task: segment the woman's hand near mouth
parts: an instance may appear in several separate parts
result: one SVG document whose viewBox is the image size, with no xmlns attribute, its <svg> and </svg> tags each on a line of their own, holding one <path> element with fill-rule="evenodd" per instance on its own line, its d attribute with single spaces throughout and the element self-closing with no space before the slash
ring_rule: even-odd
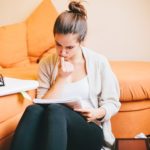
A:
<svg viewBox="0 0 150 150">
<path fill-rule="evenodd" d="M 60 57 L 60 60 L 58 73 L 58 77 L 64 78 L 68 78 L 72 73 L 74 71 L 74 67 L 73 64 L 68 61 L 65 60 L 64 57 Z"/>
</svg>

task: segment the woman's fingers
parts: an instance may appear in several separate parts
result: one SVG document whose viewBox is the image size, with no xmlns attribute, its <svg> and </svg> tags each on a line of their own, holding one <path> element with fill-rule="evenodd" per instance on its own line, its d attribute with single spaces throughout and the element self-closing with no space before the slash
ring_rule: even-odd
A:
<svg viewBox="0 0 150 150">
<path fill-rule="evenodd" d="M 88 122 L 92 122 L 91 121 L 96 119 L 95 114 L 95 110 L 93 109 L 74 109 L 74 111 L 76 111 L 80 113 L 83 117 L 85 117 Z"/>
<path fill-rule="evenodd" d="M 64 61 L 65 63 L 64 57 L 60 57 L 60 67 L 64 72 L 65 70 L 66 66 L 65 68 L 65 64 Z"/>
<path fill-rule="evenodd" d="M 70 75 L 74 70 L 74 68 L 73 63 L 72 65 L 69 61 L 65 61 L 64 57 L 60 57 L 59 70 L 60 76 L 66 77 Z"/>
<path fill-rule="evenodd" d="M 81 114 L 83 114 L 81 115 L 87 118 L 88 116 L 88 118 L 91 117 L 91 112 L 87 109 L 74 109 L 74 111 L 76 111 L 80 113 Z"/>
<path fill-rule="evenodd" d="M 64 57 L 60 57 L 60 65 L 63 66 L 64 64 Z"/>
<path fill-rule="evenodd" d="M 69 63 L 71 62 L 64 61 L 64 69 L 63 67 L 64 71 L 69 72 L 73 72 L 74 69 L 73 64 Z"/>
</svg>

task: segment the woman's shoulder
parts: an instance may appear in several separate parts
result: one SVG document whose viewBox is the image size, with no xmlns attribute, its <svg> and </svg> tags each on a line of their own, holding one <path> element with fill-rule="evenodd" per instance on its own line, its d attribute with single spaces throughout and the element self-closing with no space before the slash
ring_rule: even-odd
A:
<svg viewBox="0 0 150 150">
<path fill-rule="evenodd" d="M 50 66 L 49 65 L 57 64 L 56 63 L 58 59 L 58 57 L 57 53 L 52 53 L 47 56 L 41 59 L 39 63 L 40 66 L 46 65 Z"/>
</svg>

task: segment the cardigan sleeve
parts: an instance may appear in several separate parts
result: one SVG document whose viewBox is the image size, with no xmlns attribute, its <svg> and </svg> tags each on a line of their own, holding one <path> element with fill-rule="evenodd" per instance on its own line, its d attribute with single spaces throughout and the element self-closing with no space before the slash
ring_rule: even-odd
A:
<svg viewBox="0 0 150 150">
<path fill-rule="evenodd" d="M 106 110 L 106 114 L 102 120 L 100 121 L 103 122 L 108 120 L 119 111 L 121 105 L 119 101 L 120 93 L 119 85 L 117 79 L 115 75 L 112 71 L 110 66 L 109 63 L 105 57 L 104 60 L 101 66 L 101 89 L 101 94 L 99 96 L 99 102 L 100 107 L 104 108 Z"/>
<path fill-rule="evenodd" d="M 37 93 L 37 98 L 42 98 L 47 91 L 50 87 L 50 79 L 49 72 L 51 71 L 48 70 L 47 63 L 48 63 L 47 60 L 42 60 L 39 65 L 38 74 L 39 88 L 38 86 Z"/>
<path fill-rule="evenodd" d="M 38 76 L 39 86 L 37 90 L 37 98 L 42 98 L 51 86 L 55 80 L 57 75 L 58 61 L 58 56 L 55 52 L 54 54 L 52 54 L 42 60 L 39 65 Z"/>
</svg>

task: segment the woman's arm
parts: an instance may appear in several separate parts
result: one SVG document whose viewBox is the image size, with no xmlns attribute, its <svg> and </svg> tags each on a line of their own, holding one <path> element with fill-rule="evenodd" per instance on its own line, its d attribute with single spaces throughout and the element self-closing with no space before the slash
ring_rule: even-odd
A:
<svg viewBox="0 0 150 150">
<path fill-rule="evenodd" d="M 118 81 L 110 66 L 110 65 L 107 59 L 104 59 L 104 60 L 101 71 L 101 81 L 102 86 L 101 93 L 99 96 L 99 106 L 104 109 L 106 113 L 104 118 L 101 120 L 102 122 L 108 120 L 119 111 L 121 105 L 119 100 L 120 94 L 120 90 Z"/>
<path fill-rule="evenodd" d="M 50 87 L 46 93 L 42 98 L 46 99 L 47 98 L 51 99 L 60 98 L 62 94 L 62 90 L 64 87 L 67 81 L 67 78 L 63 78 L 57 77 L 54 84 Z"/>
<path fill-rule="evenodd" d="M 42 98 L 46 98 L 44 99 L 48 98 L 52 99 L 59 98 L 61 97 L 64 87 L 66 83 L 70 82 L 70 76 L 74 69 L 73 65 L 69 62 L 64 60 L 63 56 L 62 58 L 61 56 L 59 64 L 57 77 L 55 81 L 48 90 Z"/>
</svg>

